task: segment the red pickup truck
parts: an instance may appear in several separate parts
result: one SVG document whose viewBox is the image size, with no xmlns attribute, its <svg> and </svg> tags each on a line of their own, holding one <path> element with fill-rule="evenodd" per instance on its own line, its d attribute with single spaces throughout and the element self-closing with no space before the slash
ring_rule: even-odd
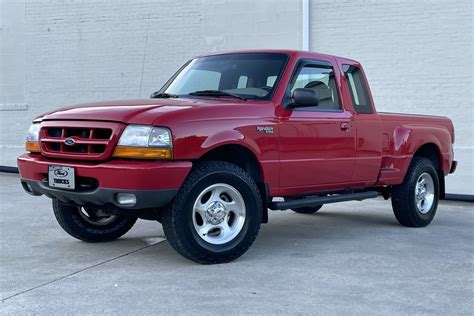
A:
<svg viewBox="0 0 474 316">
<path fill-rule="evenodd" d="M 126 233 L 139 218 L 160 221 L 170 245 L 183 256 L 200 263 L 217 263 L 233 261 L 247 251 L 256 237 L 261 224 L 268 221 L 267 210 L 291 209 L 297 213 L 316 213 L 324 204 L 379 197 L 391 198 L 394 214 L 403 226 L 424 227 L 432 221 L 444 192 L 445 177 L 457 168 L 453 156 L 454 130 L 452 122 L 446 117 L 376 113 L 363 68 L 354 60 L 310 52 L 278 50 L 257 50 L 210 54 L 189 60 L 151 99 L 83 104 L 60 109 L 35 118 L 26 139 L 26 153 L 18 158 L 22 186 L 28 194 L 52 197 L 54 214 L 64 230 L 75 238 L 89 242 L 113 241 Z"/>
</svg>

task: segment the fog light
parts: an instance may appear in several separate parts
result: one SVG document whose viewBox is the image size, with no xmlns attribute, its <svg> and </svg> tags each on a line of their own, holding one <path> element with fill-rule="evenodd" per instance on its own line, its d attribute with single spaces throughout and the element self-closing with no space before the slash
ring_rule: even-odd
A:
<svg viewBox="0 0 474 316">
<path fill-rule="evenodd" d="M 136 204 L 137 200 L 135 194 L 129 193 L 118 193 L 116 198 L 118 203 L 121 205 L 128 206 L 132 206 Z"/>
</svg>

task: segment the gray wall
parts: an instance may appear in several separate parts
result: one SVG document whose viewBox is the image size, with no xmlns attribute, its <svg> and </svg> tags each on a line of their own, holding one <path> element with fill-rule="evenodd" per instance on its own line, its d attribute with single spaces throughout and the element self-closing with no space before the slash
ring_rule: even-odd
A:
<svg viewBox="0 0 474 316">
<path fill-rule="evenodd" d="M 42 1 L 0 0 L 0 68 L 2 78 L 0 82 L 0 165 L 16 165 L 15 157 L 22 153 L 25 132 L 34 116 L 67 104 L 99 100 L 148 97 L 151 92 L 155 91 L 188 59 L 201 53 L 243 48 L 297 48 L 301 46 L 301 3 L 289 0 L 283 1 L 222 0 L 206 1 L 133 0 L 119 1 Z M 20 82 L 23 77 L 26 83 L 14 90 L 8 82 Z M 10 42 L 14 47 L 10 49 Z"/>
<path fill-rule="evenodd" d="M 448 192 L 474 194 L 474 154 L 473 69 L 473 8 L 471 0 L 403 1 L 311 1 L 310 24 L 311 50 L 350 57 L 362 62 L 367 75 L 378 111 L 400 112 L 450 116 L 456 128 L 455 155 L 460 162 L 457 173 L 447 178 L 447 188 Z"/>
<path fill-rule="evenodd" d="M 15 165 L 15 157 L 22 152 L 25 131 L 33 117 L 41 113 L 67 104 L 99 100 L 146 97 L 161 86 L 168 77 L 186 60 L 200 53 L 233 49 L 256 48 L 285 48 L 300 49 L 302 45 L 302 0 L 261 1 L 225 0 L 178 1 L 156 0 L 136 1 L 74 0 L 65 2 L 57 0 L 45 1 L 0 0 L 0 165 Z M 472 5 L 470 1 L 338 1 L 310 0 L 310 50 L 356 58 L 364 64 L 378 109 L 388 111 L 448 115 L 453 118 L 457 130 L 456 155 L 461 161 L 460 172 L 448 179 L 449 192 L 474 194 L 473 156 L 472 65 Z"/>
</svg>

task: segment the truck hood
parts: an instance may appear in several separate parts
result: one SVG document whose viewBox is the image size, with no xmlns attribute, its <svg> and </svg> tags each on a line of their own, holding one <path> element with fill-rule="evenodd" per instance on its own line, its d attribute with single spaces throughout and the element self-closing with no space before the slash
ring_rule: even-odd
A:
<svg viewBox="0 0 474 316">
<path fill-rule="evenodd" d="M 42 120 L 85 120 L 110 121 L 137 124 L 151 124 L 162 115 L 178 111 L 182 111 L 198 107 L 229 103 L 240 102 L 221 99 L 182 99 L 149 99 L 137 100 L 115 101 L 81 104 L 65 107 L 45 114 L 37 118 L 35 121 Z"/>
</svg>

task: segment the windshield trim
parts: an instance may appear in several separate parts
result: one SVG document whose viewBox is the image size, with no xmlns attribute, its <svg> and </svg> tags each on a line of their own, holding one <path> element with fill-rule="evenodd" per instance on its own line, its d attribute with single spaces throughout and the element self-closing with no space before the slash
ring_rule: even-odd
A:
<svg viewBox="0 0 474 316">
<path fill-rule="evenodd" d="M 259 98 L 246 98 L 247 100 L 256 101 L 269 101 L 273 100 L 275 94 L 278 89 L 281 82 L 281 78 L 285 72 L 285 71 L 290 59 L 290 55 L 285 52 L 243 52 L 235 53 L 237 52 L 232 52 L 217 54 L 199 56 L 195 58 L 189 60 L 180 67 L 169 80 L 167 80 L 160 90 L 152 94 L 164 93 L 166 90 L 180 73 L 193 61 L 198 59 L 215 56 L 233 55 L 256 54 L 268 54 L 283 55 L 286 57 L 281 70 L 270 94 L 263 99 Z M 190 98 L 197 97 L 187 94 L 183 94 L 178 96 L 181 98 Z"/>
</svg>

